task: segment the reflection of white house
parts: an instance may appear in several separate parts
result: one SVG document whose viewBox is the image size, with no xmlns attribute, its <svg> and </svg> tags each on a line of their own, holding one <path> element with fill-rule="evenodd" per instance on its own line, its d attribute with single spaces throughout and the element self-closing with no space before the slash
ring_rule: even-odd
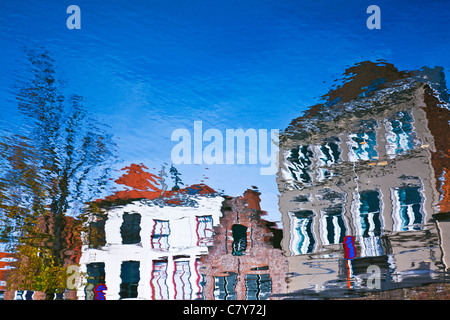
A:
<svg viewBox="0 0 450 320">
<path fill-rule="evenodd" d="M 81 260 L 81 272 L 87 273 L 88 283 L 78 289 L 78 299 L 96 299 L 96 291 L 104 291 L 106 300 L 127 299 L 131 298 L 144 299 L 197 299 L 202 297 L 202 280 L 197 268 L 197 261 L 200 255 L 208 253 L 207 246 L 212 245 L 213 226 L 218 225 L 221 214 L 222 197 L 209 195 L 189 196 L 189 205 L 156 205 L 150 201 L 135 201 L 129 204 L 108 210 L 105 225 L 106 245 L 98 249 L 89 248 L 87 244 L 83 246 Z"/>
<path fill-rule="evenodd" d="M 441 262 L 436 259 L 441 250 L 437 244 L 438 232 L 434 224 L 429 224 L 440 196 L 435 187 L 434 170 L 431 164 L 431 154 L 434 150 L 434 138 L 430 133 L 428 120 L 424 111 L 423 88 L 419 85 L 401 99 L 395 99 L 395 90 L 388 91 L 377 100 L 357 100 L 342 105 L 342 111 L 329 111 L 337 120 L 324 117 L 297 119 L 298 131 L 289 134 L 280 149 L 280 166 L 278 177 L 280 204 L 284 228 L 283 246 L 289 256 L 289 271 L 297 276 L 290 278 L 289 292 L 302 289 L 323 289 L 326 283 L 334 283 L 338 275 L 344 277 L 361 271 L 358 262 L 377 261 L 392 277 L 392 281 L 401 281 L 402 275 L 416 272 L 423 265 L 429 265 L 426 270 L 439 272 Z M 351 270 L 352 264 L 343 267 L 339 261 L 343 260 L 343 239 L 347 234 L 356 237 L 358 257 L 353 264 L 358 270 Z M 379 107 L 378 111 L 371 110 L 375 104 Z"/>
</svg>

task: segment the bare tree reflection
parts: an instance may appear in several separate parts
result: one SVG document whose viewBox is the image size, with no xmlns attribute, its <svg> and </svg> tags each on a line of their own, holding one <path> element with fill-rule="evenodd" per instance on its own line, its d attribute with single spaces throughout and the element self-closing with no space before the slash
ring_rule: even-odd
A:
<svg viewBox="0 0 450 320">
<path fill-rule="evenodd" d="M 67 214 L 77 216 L 80 212 L 83 203 L 102 193 L 107 185 L 111 164 L 114 159 L 114 144 L 110 135 L 90 117 L 83 104 L 83 98 L 75 94 L 67 98 L 63 94 L 63 83 L 57 80 L 55 62 L 47 52 L 39 53 L 30 49 L 27 54 L 30 69 L 28 79 L 20 82 L 17 96 L 18 106 L 22 119 L 21 127 L 23 132 L 6 135 L 0 138 L 0 205 L 1 241 L 8 244 L 10 250 L 15 250 L 18 259 L 15 271 L 9 278 L 9 287 L 51 291 L 64 286 L 64 266 L 78 262 L 71 246 L 77 246 L 76 231 L 78 222 Z"/>
</svg>

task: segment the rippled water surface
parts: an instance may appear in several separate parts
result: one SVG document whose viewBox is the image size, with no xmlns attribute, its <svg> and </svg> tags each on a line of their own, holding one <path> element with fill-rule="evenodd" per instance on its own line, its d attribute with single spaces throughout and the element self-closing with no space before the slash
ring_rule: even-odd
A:
<svg viewBox="0 0 450 320">
<path fill-rule="evenodd" d="M 119 1 L 112 3 L 79 0 L 76 4 L 80 9 L 81 29 L 67 28 L 67 4 L 27 0 L 0 3 L 1 74 L 0 81 L 0 296 L 5 300 L 116 300 L 120 299 L 179 300 L 264 300 L 352 298 L 398 289 L 448 283 L 450 239 L 450 187 L 449 94 L 445 79 L 449 71 L 448 4 L 437 1 L 424 7 L 414 2 L 380 2 L 382 27 L 375 31 L 366 27 L 368 2 L 352 1 L 344 7 L 340 2 L 246 1 L 195 2 Z"/>
</svg>

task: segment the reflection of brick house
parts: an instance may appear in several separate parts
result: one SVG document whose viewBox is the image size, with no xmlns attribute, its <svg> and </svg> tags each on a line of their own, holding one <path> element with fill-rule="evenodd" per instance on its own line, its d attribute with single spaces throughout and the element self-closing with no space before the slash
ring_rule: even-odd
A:
<svg viewBox="0 0 450 320">
<path fill-rule="evenodd" d="M 448 130 L 450 122 L 450 114 L 449 109 L 440 107 L 439 106 L 442 102 L 435 95 L 434 91 L 428 85 L 424 87 L 424 101 L 425 105 L 424 109 L 427 119 L 430 124 L 428 128 L 434 139 L 435 150 L 431 154 L 431 163 L 433 167 L 436 187 L 440 194 L 438 206 L 438 212 L 450 212 L 450 136 Z"/>
<path fill-rule="evenodd" d="M 268 299 L 271 295 L 285 292 L 286 282 L 287 262 L 279 247 L 280 231 L 273 228 L 274 224 L 261 219 L 261 214 L 259 193 L 248 189 L 242 197 L 230 198 L 224 201 L 222 208 L 223 215 L 220 220 L 220 225 L 215 227 L 214 246 L 209 248 L 209 254 L 202 257 L 200 261 L 201 265 L 200 272 L 204 276 L 205 284 L 204 298 L 208 300 L 217 299 L 228 299 L 247 300 Z"/>
</svg>

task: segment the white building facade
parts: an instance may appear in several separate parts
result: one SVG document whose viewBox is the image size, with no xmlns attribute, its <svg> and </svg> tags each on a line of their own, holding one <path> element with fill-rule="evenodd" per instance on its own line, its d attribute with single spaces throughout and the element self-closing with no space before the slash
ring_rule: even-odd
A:
<svg viewBox="0 0 450 320">
<path fill-rule="evenodd" d="M 80 262 L 80 272 L 88 277 L 78 289 L 78 298 L 91 300 L 98 299 L 114 300 L 125 299 L 152 299 L 156 300 L 169 299 L 180 299 L 187 300 L 202 299 L 203 288 L 201 276 L 198 271 L 198 256 L 208 253 L 208 246 L 212 245 L 213 227 L 219 224 L 223 197 L 216 195 L 189 196 L 189 204 L 171 205 L 159 205 L 147 200 L 133 202 L 108 211 L 104 226 L 106 244 L 98 249 L 89 248 L 88 244 L 83 244 Z"/>
</svg>

